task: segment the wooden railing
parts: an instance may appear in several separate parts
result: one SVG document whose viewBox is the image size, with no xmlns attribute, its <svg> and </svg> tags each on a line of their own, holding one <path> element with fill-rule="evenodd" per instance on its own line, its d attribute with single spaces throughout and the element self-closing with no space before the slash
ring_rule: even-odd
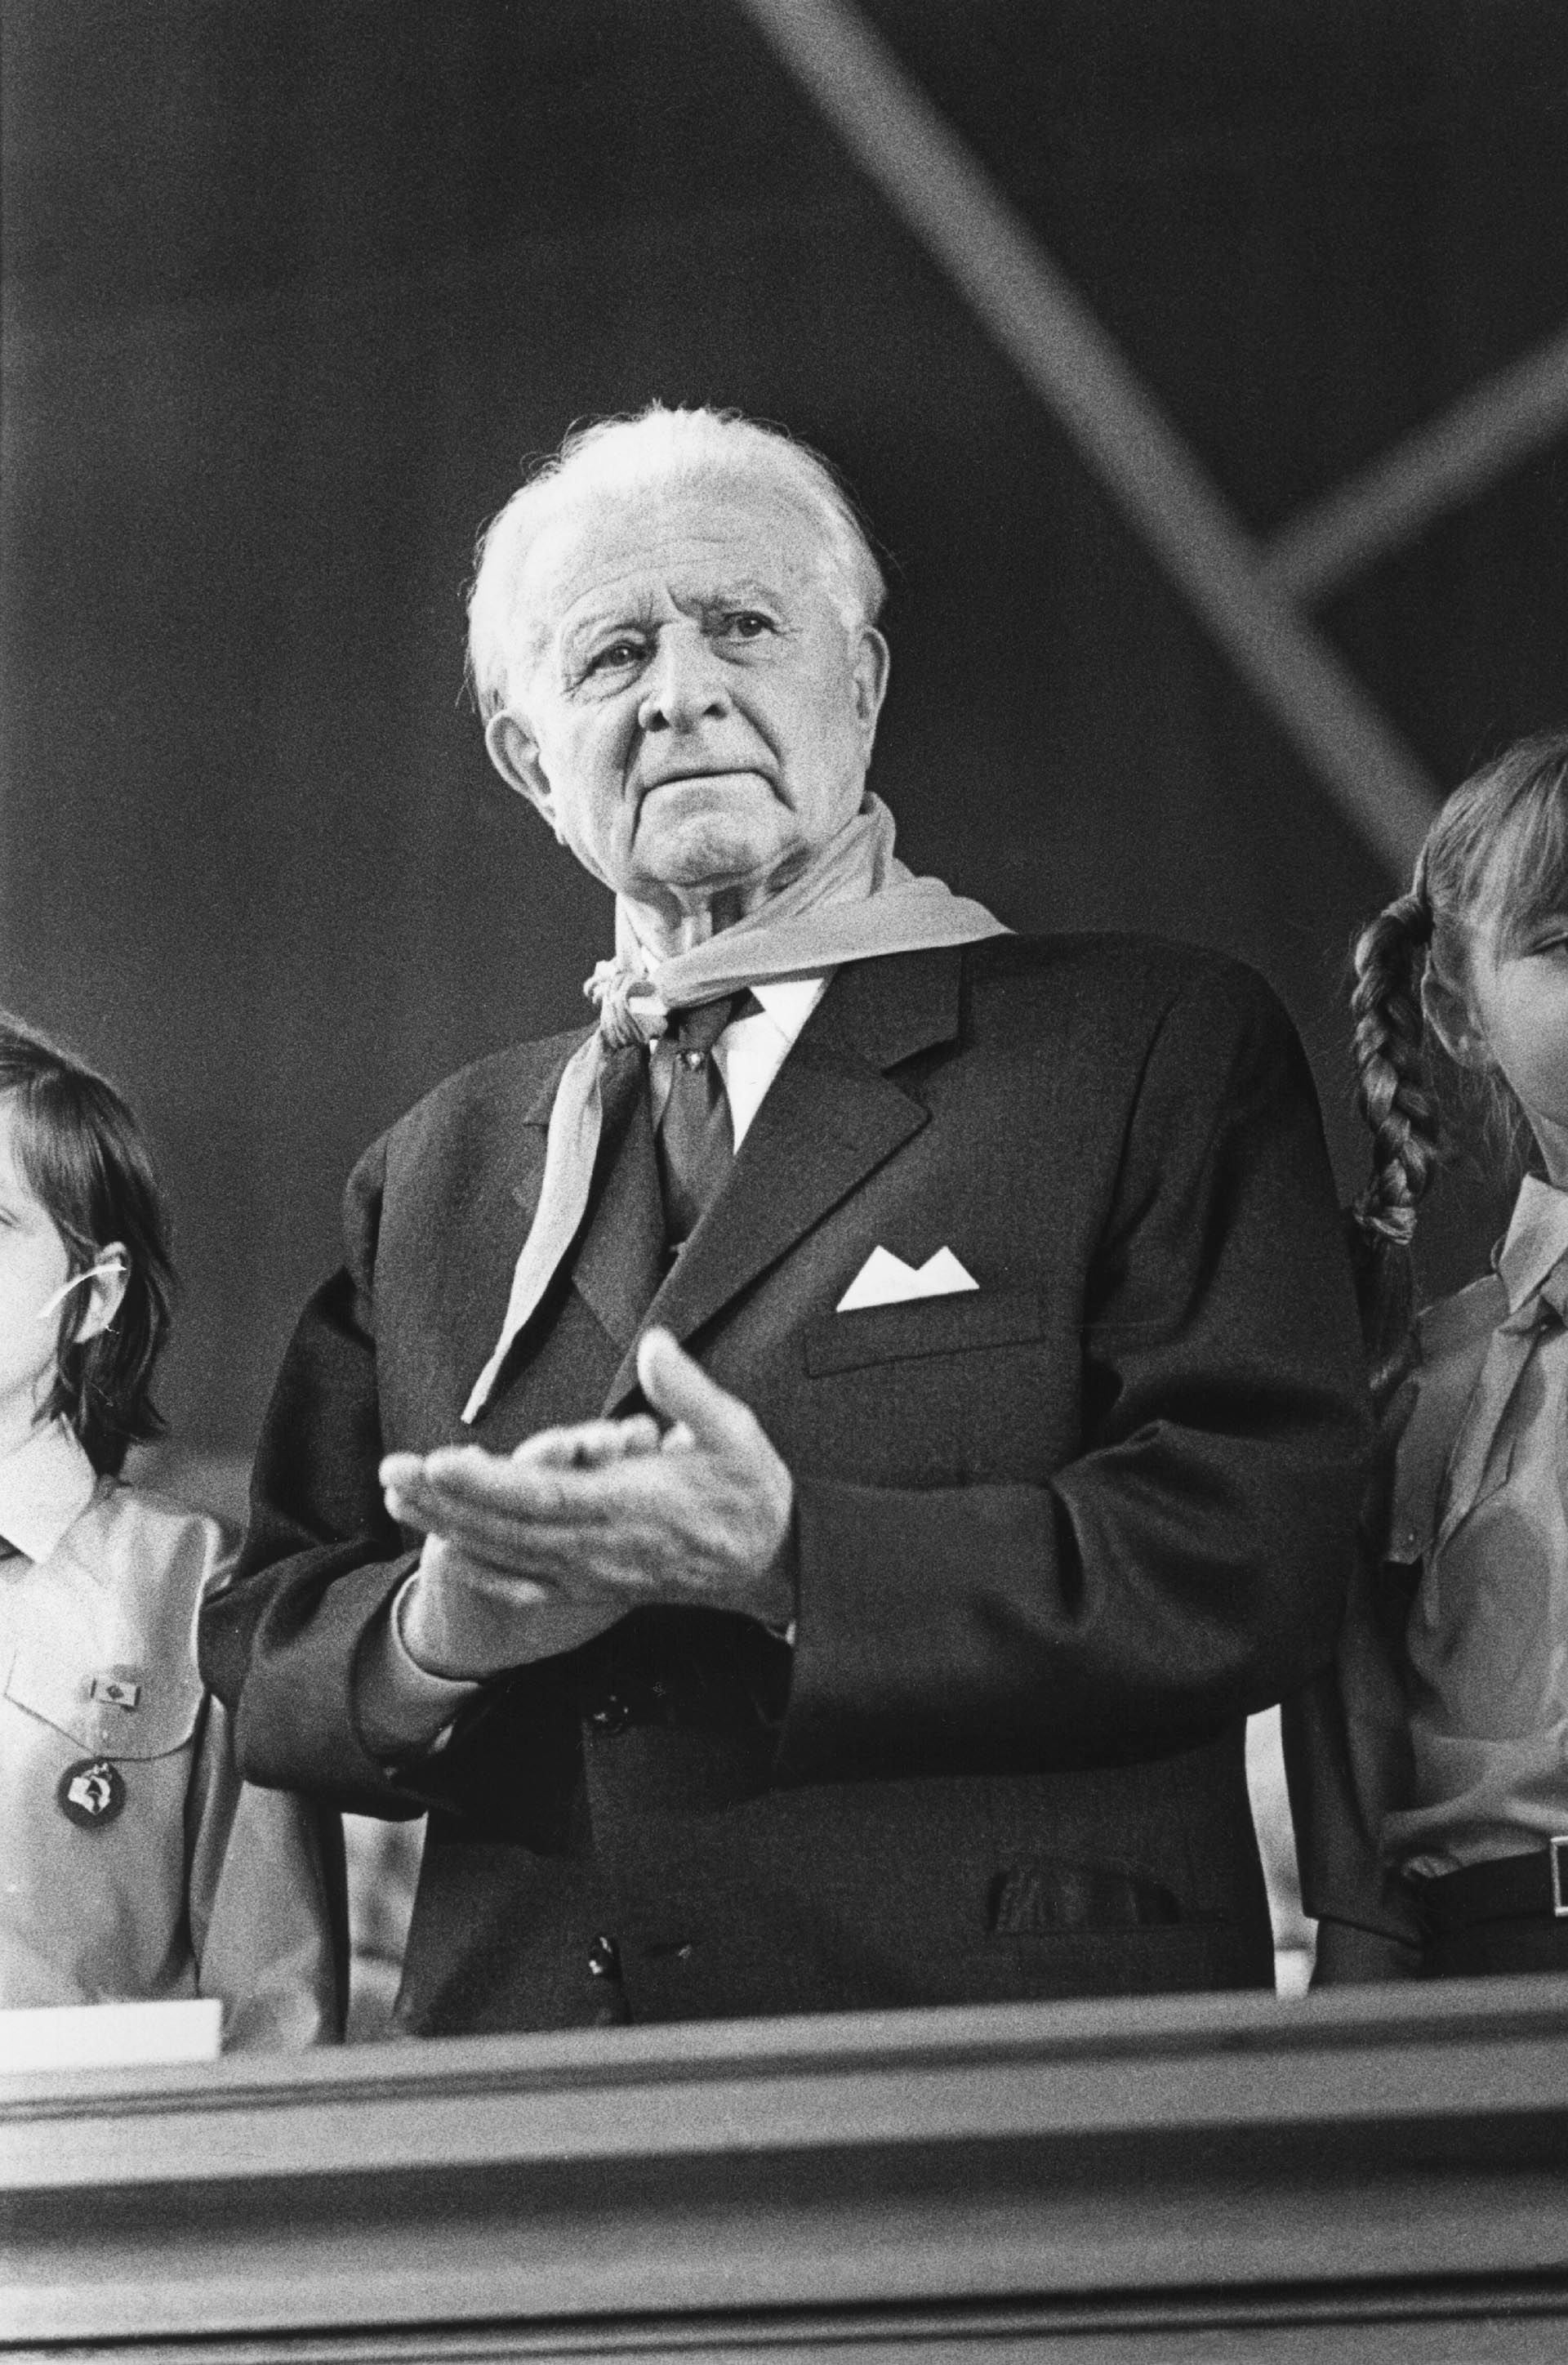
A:
<svg viewBox="0 0 1568 2365">
<path fill-rule="evenodd" d="M 1549 2358 L 1568 2357 L 1568 1980 L 1338 1992 L 1289 2004 L 1252 1996 L 969 2010 L 379 2046 L 308 2059 L 8 2081 L 0 2101 L 0 2340 L 10 2352 L 235 2361 L 583 2357 L 733 2359 L 805 2349 L 823 2359 L 1060 2359 L 1080 2365 Z"/>
</svg>

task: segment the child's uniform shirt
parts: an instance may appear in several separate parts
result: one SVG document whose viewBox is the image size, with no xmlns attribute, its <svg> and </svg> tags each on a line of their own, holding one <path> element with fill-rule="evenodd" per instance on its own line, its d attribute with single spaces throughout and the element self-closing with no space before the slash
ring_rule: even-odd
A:
<svg viewBox="0 0 1568 2365">
<path fill-rule="evenodd" d="M 59 1423 L 38 1430 L 0 1465 L 0 2008 L 218 1996 L 223 2002 L 225 2046 L 303 2046 L 337 2035 L 342 2015 L 328 1862 L 311 1810 L 293 1796 L 241 1784 L 235 1769 L 227 1712 L 203 1687 L 196 1663 L 196 1616 L 204 1589 L 227 1567 L 227 1541 L 218 1521 L 95 1474 L 73 1435 Z"/>
<path fill-rule="evenodd" d="M 1568 1192 L 1527 1177 L 1492 1273 L 1428 1310 L 1417 1322 L 1415 1363 L 1384 1423 L 1392 1455 L 1352 1594 L 1335 1670 L 1287 1714 L 1287 1744 L 1307 1911 L 1419 1946 L 1422 1931 L 1405 1875 L 1434 1875 L 1540 1847 L 1568 1823 Z"/>
</svg>

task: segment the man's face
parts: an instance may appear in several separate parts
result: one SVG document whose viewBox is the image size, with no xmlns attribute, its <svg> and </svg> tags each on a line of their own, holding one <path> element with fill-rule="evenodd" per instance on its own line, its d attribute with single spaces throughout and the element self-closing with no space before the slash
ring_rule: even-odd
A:
<svg viewBox="0 0 1568 2365">
<path fill-rule="evenodd" d="M 543 526 L 523 562 L 520 603 L 528 636 L 508 713 L 491 722 L 487 744 L 502 775 L 533 800 L 577 859 L 622 895 L 665 913 L 690 913 L 738 897 L 737 911 L 785 883 L 858 810 L 886 675 L 886 645 L 870 627 L 847 628 L 830 597 L 819 536 L 806 514 L 765 484 L 718 476 L 585 496 Z"/>
</svg>

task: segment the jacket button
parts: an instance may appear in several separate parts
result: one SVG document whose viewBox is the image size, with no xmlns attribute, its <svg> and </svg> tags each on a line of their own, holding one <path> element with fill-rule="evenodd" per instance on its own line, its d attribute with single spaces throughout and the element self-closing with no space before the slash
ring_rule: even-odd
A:
<svg viewBox="0 0 1568 2365">
<path fill-rule="evenodd" d="M 632 1720 L 632 1707 L 622 1696 L 610 1694 L 588 1714 L 587 1721 L 592 1731 L 601 1734 L 614 1734 L 625 1729 Z"/>
<path fill-rule="evenodd" d="M 610 1936 L 602 1934 L 596 1938 L 588 1956 L 588 1967 L 590 1977 L 596 1979 L 607 1979 L 620 1977 L 620 1964 L 618 1948 L 614 1940 Z"/>
</svg>

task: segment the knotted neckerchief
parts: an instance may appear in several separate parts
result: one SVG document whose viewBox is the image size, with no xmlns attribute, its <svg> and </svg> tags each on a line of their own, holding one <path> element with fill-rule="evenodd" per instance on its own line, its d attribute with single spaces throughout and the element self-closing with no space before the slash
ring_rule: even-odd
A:
<svg viewBox="0 0 1568 2365">
<path fill-rule="evenodd" d="M 463 1411 L 470 1424 L 484 1411 L 511 1347 L 539 1304 L 576 1239 L 586 1212 L 602 1126 L 601 1070 L 606 1052 L 649 1043 L 664 1034 L 671 1014 L 774 980 L 812 977 L 846 962 L 969 943 L 1008 932 L 980 903 L 954 894 L 939 879 L 915 877 L 893 855 L 894 824 L 890 811 L 869 792 L 860 809 L 790 884 L 758 909 L 693 948 L 655 964 L 638 942 L 623 902 L 617 906 L 615 958 L 599 963 L 583 990 L 599 1007 L 599 1028 L 567 1061 L 552 1107 L 539 1205 L 517 1264 L 501 1332 Z"/>
<path fill-rule="evenodd" d="M 1562 1194 L 1532 1176 L 1525 1179 L 1509 1232 L 1497 1259 L 1497 1270 L 1507 1292 L 1508 1312 L 1492 1332 L 1483 1366 L 1463 1413 L 1445 1474 L 1435 1552 L 1439 1551 L 1477 1501 L 1499 1432 L 1542 1331 L 1568 1320 L 1568 1243 L 1552 1262 L 1550 1250 L 1563 1235 Z"/>
</svg>

